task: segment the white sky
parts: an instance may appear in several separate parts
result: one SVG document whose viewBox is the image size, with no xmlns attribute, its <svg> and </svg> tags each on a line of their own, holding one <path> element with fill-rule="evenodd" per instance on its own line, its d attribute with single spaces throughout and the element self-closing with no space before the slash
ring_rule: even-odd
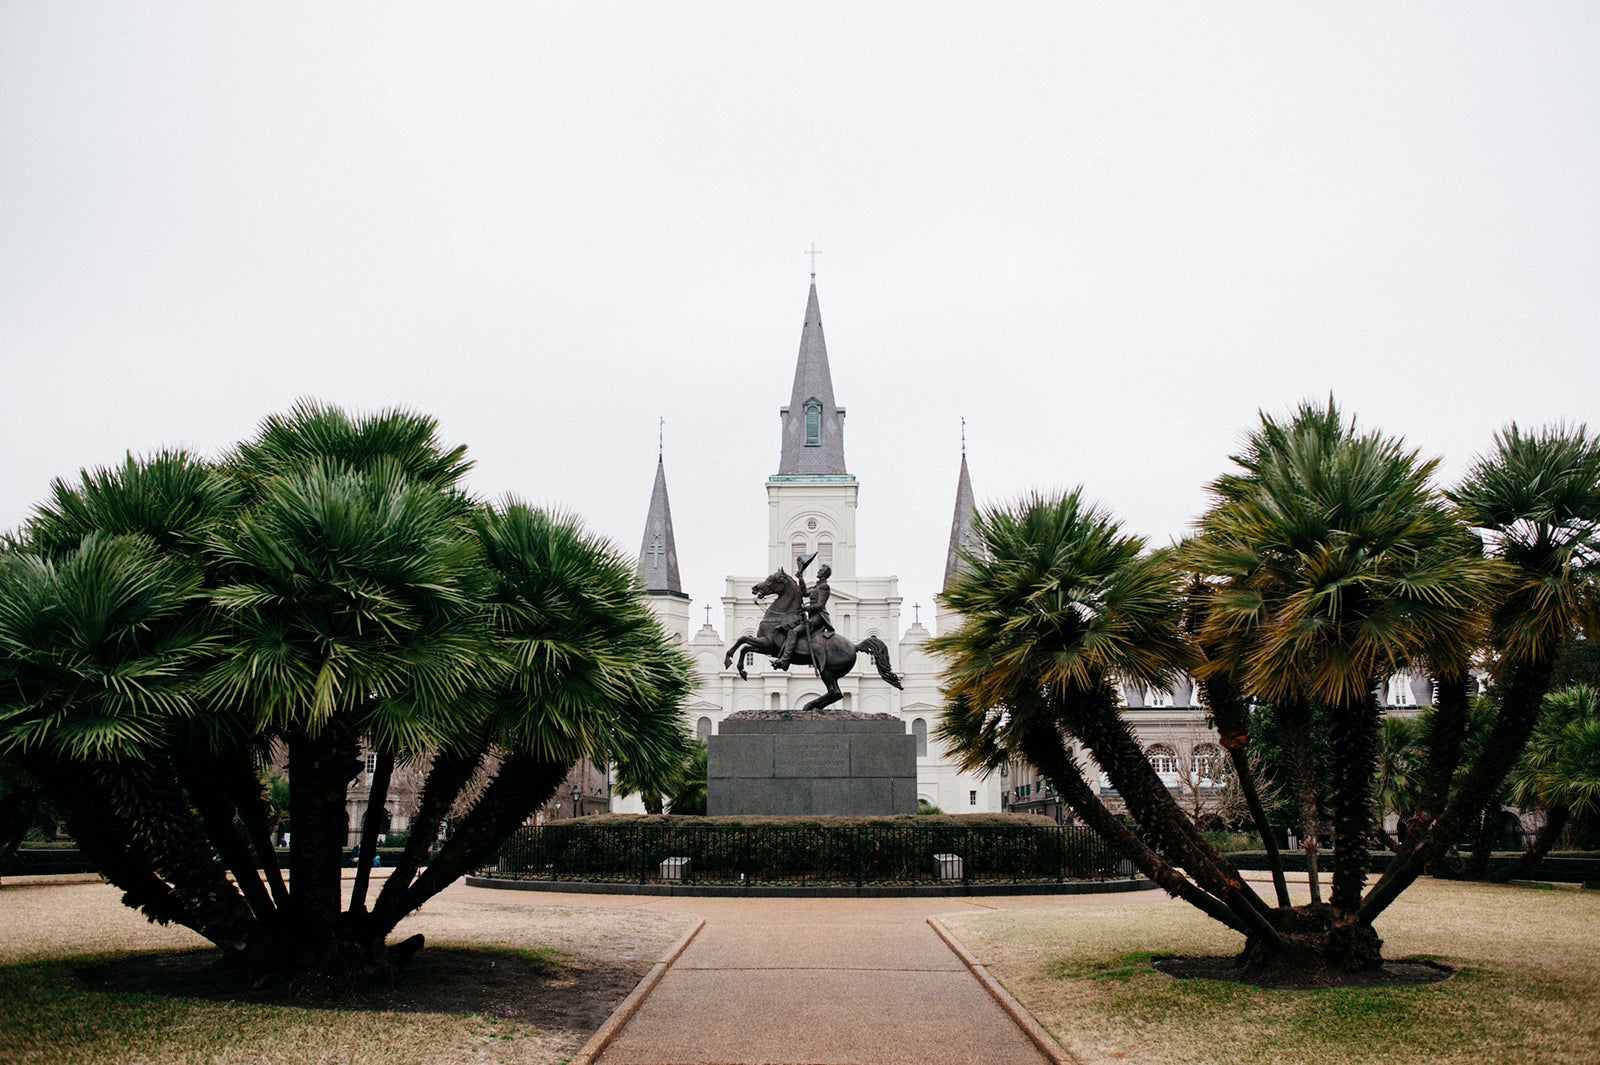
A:
<svg viewBox="0 0 1600 1065">
<path fill-rule="evenodd" d="M 929 606 L 941 580 L 964 417 L 979 501 L 1077 483 L 1157 543 L 1184 532 L 1257 409 L 1279 412 L 1332 391 L 1348 410 L 1442 459 L 1449 482 L 1505 422 L 1600 421 L 1600 4 L 1295 5 L 781 4 L 433 5 L 0 2 L 0 529 L 19 525 L 54 477 L 169 445 L 215 454 L 303 395 L 363 410 L 397 404 L 429 412 L 477 458 L 473 488 L 573 510 L 631 554 L 641 540 L 662 415 L 681 571 L 699 622 L 729 575 L 765 570 L 765 478 L 775 470 L 807 290 L 806 246 L 816 241 L 821 304 L 851 471 L 860 478 L 859 572 L 899 574 L 905 603 Z"/>
</svg>

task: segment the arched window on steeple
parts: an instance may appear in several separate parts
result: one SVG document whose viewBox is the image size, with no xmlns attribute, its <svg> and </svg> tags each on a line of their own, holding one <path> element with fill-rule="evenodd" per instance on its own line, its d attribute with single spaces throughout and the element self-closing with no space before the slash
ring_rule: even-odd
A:
<svg viewBox="0 0 1600 1065">
<path fill-rule="evenodd" d="M 804 406 L 805 446 L 810 447 L 817 447 L 821 445 L 822 404 L 815 397 L 807 400 Z"/>
</svg>

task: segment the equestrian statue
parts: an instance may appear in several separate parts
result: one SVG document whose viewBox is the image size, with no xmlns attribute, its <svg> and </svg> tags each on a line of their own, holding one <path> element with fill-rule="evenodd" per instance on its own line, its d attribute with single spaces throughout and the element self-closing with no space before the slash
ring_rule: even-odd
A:
<svg viewBox="0 0 1600 1065">
<path fill-rule="evenodd" d="M 821 709 L 844 699 L 837 680 L 853 671 L 858 653 L 870 654 L 882 678 L 899 690 L 904 685 L 891 668 L 888 647 L 875 635 L 856 643 L 835 632 L 827 612 L 831 567 L 825 563 L 818 569 L 816 585 L 807 590 L 803 574 L 815 555 L 815 551 L 797 560 L 796 575 L 792 577 L 781 568 L 751 589 L 758 602 L 768 596 L 777 596 L 763 617 L 754 636 L 740 636 L 725 654 L 724 667 L 732 666 L 737 656 L 737 669 L 741 679 L 747 679 L 746 664 L 753 654 L 772 655 L 774 668 L 787 669 L 794 662 L 811 665 L 825 686 L 826 692 L 802 706 L 805 711 Z"/>
</svg>

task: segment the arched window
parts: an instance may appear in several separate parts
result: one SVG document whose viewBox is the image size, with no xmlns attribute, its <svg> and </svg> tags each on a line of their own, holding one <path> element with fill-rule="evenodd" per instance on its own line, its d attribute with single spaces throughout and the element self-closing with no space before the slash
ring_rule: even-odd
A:
<svg viewBox="0 0 1600 1065">
<path fill-rule="evenodd" d="M 698 739 L 705 740 L 712 734 L 712 723 L 709 717 L 701 716 L 696 723 L 696 733 Z"/>
<path fill-rule="evenodd" d="M 831 566 L 833 559 L 833 544 L 831 540 L 825 537 L 819 540 L 817 547 L 817 560 L 819 564 L 827 564 Z"/>
<path fill-rule="evenodd" d="M 1225 767 L 1223 751 L 1217 744 L 1203 743 L 1195 746 L 1192 757 L 1192 771 L 1196 782 L 1203 786 L 1221 786 L 1225 779 Z"/>
<path fill-rule="evenodd" d="M 806 401 L 804 406 L 805 446 L 810 447 L 820 446 L 821 420 L 822 406 L 817 399 L 813 398 Z"/>
<path fill-rule="evenodd" d="M 1146 754 L 1153 768 L 1160 774 L 1176 774 L 1178 770 L 1178 759 L 1175 751 L 1169 744 L 1160 743 L 1152 745 L 1146 749 Z"/>
<path fill-rule="evenodd" d="M 796 561 L 794 563 L 798 569 L 798 560 L 806 554 L 807 550 L 806 542 L 802 539 L 795 539 L 791 545 L 791 559 Z"/>
<path fill-rule="evenodd" d="M 912 723 L 912 732 L 915 742 L 915 752 L 917 757 L 926 757 L 928 753 L 927 732 L 927 722 L 921 718 L 915 718 Z"/>
</svg>

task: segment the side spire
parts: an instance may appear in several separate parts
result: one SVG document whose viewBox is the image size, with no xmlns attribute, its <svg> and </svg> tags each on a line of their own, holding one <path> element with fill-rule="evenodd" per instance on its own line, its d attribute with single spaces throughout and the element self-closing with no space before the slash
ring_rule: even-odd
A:
<svg viewBox="0 0 1600 1065">
<path fill-rule="evenodd" d="M 658 461 L 638 565 L 638 575 L 647 592 L 656 595 L 671 595 L 688 599 L 682 589 L 664 467 L 664 443 L 663 439 L 662 454 L 658 454 Z"/>
<path fill-rule="evenodd" d="M 974 523 L 976 514 L 975 500 L 968 468 L 965 445 L 965 427 L 963 418 L 961 462 L 949 543 L 943 589 L 947 590 L 955 577 L 966 565 L 959 552 L 970 551 L 975 543 Z"/>
<path fill-rule="evenodd" d="M 836 406 L 821 320 L 816 286 L 813 279 L 810 287 L 790 403 L 781 412 L 783 429 L 779 476 L 846 476 L 842 433 L 845 410 Z"/>
</svg>

